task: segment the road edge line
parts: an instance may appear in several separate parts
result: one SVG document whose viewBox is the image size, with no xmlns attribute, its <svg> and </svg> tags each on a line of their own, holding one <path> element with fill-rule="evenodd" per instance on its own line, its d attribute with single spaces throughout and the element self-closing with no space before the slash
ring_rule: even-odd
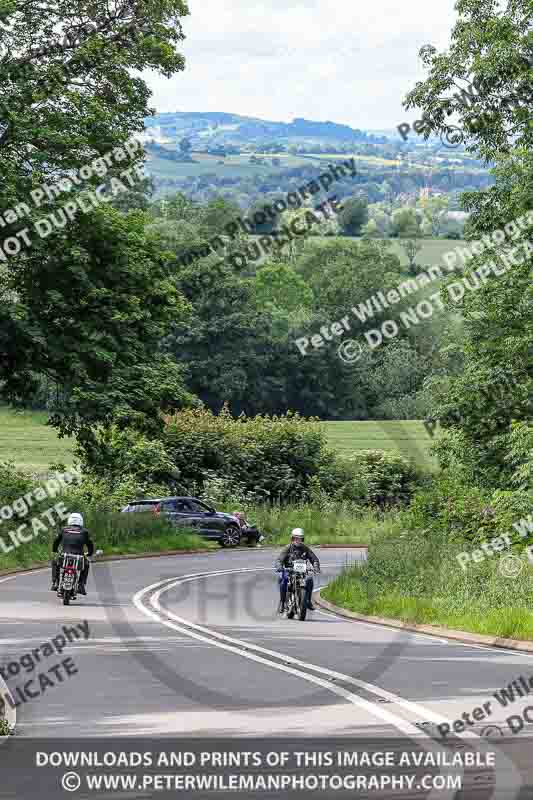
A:
<svg viewBox="0 0 533 800">
<path fill-rule="evenodd" d="M 357 621 L 382 626 L 395 628 L 458 641 L 462 643 L 481 645 L 502 649 L 515 650 L 533 654 L 533 642 L 523 641 L 489 636 L 424 624 L 410 623 L 394 619 L 363 615 L 335 605 L 326 600 L 320 595 L 321 589 L 317 589 L 313 594 L 317 605 L 338 616 L 357 622 Z"/>
<path fill-rule="evenodd" d="M 172 556 L 185 556 L 204 555 L 209 554 L 213 555 L 224 552 L 248 552 L 254 550 L 254 547 L 240 546 L 232 548 L 206 549 L 188 551 L 176 550 L 146 553 L 121 554 L 117 554 L 95 558 L 93 565 L 99 563 L 126 560 L 163 557 Z M 0 570 L 0 577 L 30 573 L 36 571 L 42 570 L 50 566 L 50 561 L 42 561 L 33 566 L 4 570 Z M 342 549 L 368 549 L 368 545 L 337 545 L 319 544 L 314 547 L 329 549 L 337 548 Z M 261 545 L 261 550 L 277 550 L 279 545 Z"/>
<path fill-rule="evenodd" d="M 213 555 L 222 552 L 240 552 L 255 549 L 246 547 L 238 547 L 236 548 L 215 550 L 213 549 L 206 549 L 190 551 L 177 550 L 148 553 L 120 554 L 95 558 L 93 565 L 100 563 L 116 561 L 149 558 L 154 558 L 172 556 L 188 556 L 212 554 Z M 19 569 L 0 570 L 0 578 L 12 575 L 20 575 L 42 570 L 50 566 L 50 561 L 43 561 L 31 567 L 23 567 Z M 271 549 L 266 546 L 261 549 Z"/>
</svg>

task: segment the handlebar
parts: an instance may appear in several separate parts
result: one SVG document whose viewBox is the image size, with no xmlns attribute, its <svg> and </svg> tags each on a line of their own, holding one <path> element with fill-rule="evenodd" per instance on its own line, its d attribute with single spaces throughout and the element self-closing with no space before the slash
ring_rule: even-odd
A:
<svg viewBox="0 0 533 800">
<path fill-rule="evenodd" d="M 312 572 L 316 574 L 320 573 L 321 571 L 320 567 L 316 567 L 311 564 L 311 562 L 308 562 L 307 566 L 307 570 Z M 278 572 L 286 571 L 288 572 L 292 572 L 294 571 L 293 567 L 289 565 L 276 570 Z"/>
</svg>

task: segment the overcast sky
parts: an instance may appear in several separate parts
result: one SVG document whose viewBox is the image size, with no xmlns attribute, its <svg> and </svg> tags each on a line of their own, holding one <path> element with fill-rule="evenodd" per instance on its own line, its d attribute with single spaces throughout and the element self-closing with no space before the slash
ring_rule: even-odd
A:
<svg viewBox="0 0 533 800">
<path fill-rule="evenodd" d="M 189 0 L 191 15 L 183 20 L 187 39 L 180 48 L 187 60 L 186 70 L 168 80 L 152 74 L 146 78 L 153 91 L 152 105 L 159 111 L 222 111 L 280 121 L 290 121 L 295 117 L 338 122 L 361 128 L 390 128 L 404 121 L 411 122 L 412 111 L 406 114 L 401 105 L 402 98 L 424 74 L 417 54 L 421 45 L 430 43 L 441 49 L 447 46 L 455 19 L 454 0 L 358 0 L 338 0 L 334 3 L 323 0 L 230 0 L 224 3 L 219 0 Z"/>
</svg>

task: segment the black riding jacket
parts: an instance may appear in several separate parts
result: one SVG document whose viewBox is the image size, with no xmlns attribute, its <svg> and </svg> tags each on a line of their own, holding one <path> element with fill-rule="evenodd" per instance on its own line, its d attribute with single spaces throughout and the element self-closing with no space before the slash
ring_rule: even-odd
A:
<svg viewBox="0 0 533 800">
<path fill-rule="evenodd" d="M 64 553 L 83 555 L 85 546 L 87 547 L 88 555 L 92 557 L 94 550 L 94 545 L 90 537 L 87 529 L 77 526 L 67 526 L 58 534 L 53 543 L 53 552 L 56 553 L 61 544 Z"/>
<path fill-rule="evenodd" d="M 276 564 L 276 569 L 281 569 L 290 565 L 295 560 L 302 559 L 310 561 L 316 569 L 320 569 L 320 563 L 318 558 L 310 548 L 304 544 L 296 544 L 292 542 L 282 550 Z"/>
</svg>

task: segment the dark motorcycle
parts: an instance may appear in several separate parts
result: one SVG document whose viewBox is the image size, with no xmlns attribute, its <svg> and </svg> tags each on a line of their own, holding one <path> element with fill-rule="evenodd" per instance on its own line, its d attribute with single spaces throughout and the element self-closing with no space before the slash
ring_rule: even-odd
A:
<svg viewBox="0 0 533 800">
<path fill-rule="evenodd" d="M 290 567 L 287 568 L 288 580 L 286 604 L 287 610 L 287 618 L 292 619 L 296 616 L 303 622 L 306 618 L 308 607 L 311 598 L 306 586 L 307 580 L 310 575 L 314 574 L 314 571 L 310 564 L 304 560 L 295 560 Z"/>
<path fill-rule="evenodd" d="M 64 553 L 62 557 L 58 587 L 58 596 L 63 598 L 63 605 L 68 606 L 71 600 L 75 600 L 78 590 L 81 575 L 85 565 L 84 556 L 68 553 Z"/>
</svg>

